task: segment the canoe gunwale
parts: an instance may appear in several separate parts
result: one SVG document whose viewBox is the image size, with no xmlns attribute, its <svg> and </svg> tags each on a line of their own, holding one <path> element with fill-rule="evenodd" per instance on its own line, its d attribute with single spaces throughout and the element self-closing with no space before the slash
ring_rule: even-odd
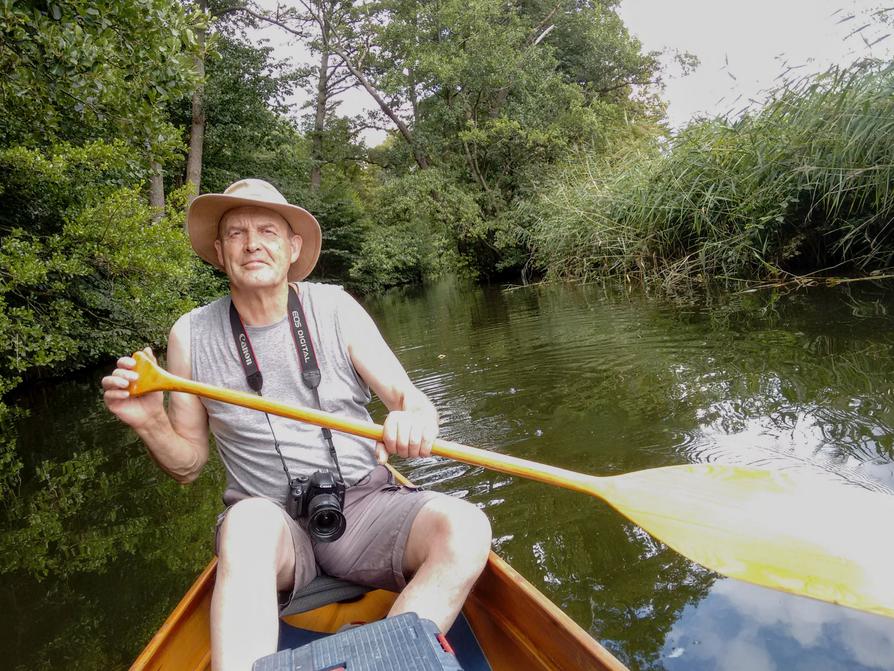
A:
<svg viewBox="0 0 894 671">
<path fill-rule="evenodd" d="M 217 558 L 214 556 L 187 591 L 180 601 L 131 666 L 129 671 L 138 671 L 159 669 L 163 667 L 152 663 L 158 658 L 162 657 L 166 648 L 174 637 L 179 635 L 184 623 L 195 618 L 198 610 L 207 599 L 210 603 L 210 598 L 216 574 Z M 202 656 L 203 662 L 194 668 L 198 669 L 210 668 L 210 644 L 206 653 Z"/>
<path fill-rule="evenodd" d="M 565 671 L 581 669 L 605 671 L 629 671 L 625 665 L 498 555 L 491 552 L 484 572 L 466 602 L 464 612 L 474 627 L 476 607 L 484 609 L 488 618 L 499 624 L 516 645 L 525 648 L 529 656 L 540 663 L 529 668 Z M 520 668 L 517 662 L 508 668 Z M 488 653 L 485 640 L 482 645 Z"/>
</svg>

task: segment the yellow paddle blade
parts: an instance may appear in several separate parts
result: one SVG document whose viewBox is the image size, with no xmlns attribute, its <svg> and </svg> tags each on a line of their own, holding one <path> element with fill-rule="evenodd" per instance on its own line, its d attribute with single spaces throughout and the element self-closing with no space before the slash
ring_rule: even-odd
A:
<svg viewBox="0 0 894 671">
<path fill-rule="evenodd" d="M 592 480 L 593 494 L 600 496 L 619 512 L 658 539 L 694 561 L 721 574 L 779 590 L 807 596 L 894 618 L 894 536 L 889 525 L 894 518 L 894 496 L 827 481 L 818 477 L 711 464 L 696 464 L 647 470 Z"/>
<path fill-rule="evenodd" d="M 692 560 L 720 574 L 894 618 L 894 536 L 888 529 L 894 517 L 894 500 L 892 496 L 777 472 L 708 464 L 672 466 L 607 477 L 596 477 L 439 439 L 431 451 L 436 455 L 596 496 L 655 537 Z M 251 394 L 208 385 L 172 375 L 138 352 L 134 355 L 138 377 L 129 387 L 133 396 L 160 390 L 190 393 L 377 440 L 382 438 L 383 426 L 333 415 L 322 411 L 287 405 Z M 867 519 L 878 520 L 875 529 L 866 523 Z"/>
</svg>

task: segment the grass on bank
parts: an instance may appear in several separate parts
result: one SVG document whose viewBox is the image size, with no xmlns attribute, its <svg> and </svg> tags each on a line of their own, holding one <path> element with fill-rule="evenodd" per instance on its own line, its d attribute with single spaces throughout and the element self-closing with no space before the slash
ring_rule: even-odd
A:
<svg viewBox="0 0 894 671">
<path fill-rule="evenodd" d="M 744 114 L 737 121 L 724 117 L 694 122 L 664 145 L 657 141 L 640 144 L 608 158 L 581 157 L 553 174 L 538 198 L 521 209 L 521 217 L 533 223 L 528 232 L 534 263 L 552 279 L 586 280 L 596 277 L 633 275 L 673 285 L 682 280 L 768 280 L 827 271 L 868 274 L 891 266 L 894 255 L 894 64 L 864 61 L 845 68 L 836 68 L 779 88 L 761 110 Z"/>
</svg>

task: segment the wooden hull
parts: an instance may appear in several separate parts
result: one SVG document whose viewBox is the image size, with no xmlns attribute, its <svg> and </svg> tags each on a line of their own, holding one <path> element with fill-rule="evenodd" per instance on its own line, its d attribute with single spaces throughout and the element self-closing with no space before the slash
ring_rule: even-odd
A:
<svg viewBox="0 0 894 671">
<path fill-rule="evenodd" d="M 463 612 L 494 671 L 627 671 L 626 667 L 510 566 L 492 552 L 485 568 L 463 608 Z M 216 567 L 216 558 L 205 569 L 131 667 L 131 671 L 201 671 L 210 668 L 210 606 Z M 288 624 L 320 632 L 335 632 L 342 624 L 359 621 L 374 621 L 386 615 L 397 595 L 390 592 L 375 589 L 356 602 L 328 605 L 310 612 L 286 617 Z"/>
</svg>

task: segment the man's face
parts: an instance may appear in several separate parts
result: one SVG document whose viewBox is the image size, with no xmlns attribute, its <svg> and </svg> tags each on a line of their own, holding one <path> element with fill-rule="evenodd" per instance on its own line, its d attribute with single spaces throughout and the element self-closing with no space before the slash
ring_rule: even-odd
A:
<svg viewBox="0 0 894 671">
<path fill-rule="evenodd" d="M 240 207 L 226 213 L 220 223 L 215 248 L 221 265 L 232 283 L 239 288 L 259 288 L 278 285 L 287 278 L 289 266 L 299 257 L 302 241 L 300 236 L 294 234 L 284 218 L 272 211 L 261 207 Z"/>
</svg>

